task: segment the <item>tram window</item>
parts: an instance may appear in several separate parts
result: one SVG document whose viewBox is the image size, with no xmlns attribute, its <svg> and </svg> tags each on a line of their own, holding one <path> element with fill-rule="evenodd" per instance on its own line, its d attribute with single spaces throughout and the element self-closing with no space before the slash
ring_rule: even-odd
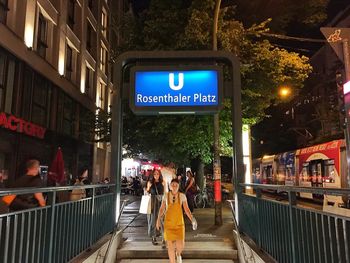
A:
<svg viewBox="0 0 350 263">
<path fill-rule="evenodd" d="M 268 184 L 272 183 L 272 166 L 270 165 L 268 165 L 263 167 L 263 173 L 262 180 L 263 178 L 263 183 L 268 183 Z"/>
<path fill-rule="evenodd" d="M 316 179 L 318 174 L 318 169 L 317 164 L 313 163 L 312 165 L 311 163 L 311 181 L 314 183 L 316 183 Z"/>
<path fill-rule="evenodd" d="M 292 180 L 293 175 L 294 176 L 292 172 L 292 168 L 287 166 L 286 167 L 286 180 Z"/>
<path fill-rule="evenodd" d="M 330 160 L 325 160 L 325 174 L 324 181 L 328 183 L 333 183 L 335 182 L 335 178 L 336 174 L 334 160 L 332 159 L 328 159 Z"/>
<path fill-rule="evenodd" d="M 309 176 L 308 171 L 309 165 L 308 163 L 304 163 L 303 165 L 301 177 L 301 180 L 306 182 L 309 181 Z"/>
<path fill-rule="evenodd" d="M 270 183 L 272 179 L 272 166 L 267 166 L 266 169 L 266 176 L 269 181 Z"/>
<path fill-rule="evenodd" d="M 318 184 L 322 184 L 323 182 L 323 178 L 322 180 L 323 175 L 322 170 L 322 163 L 318 162 L 320 163 L 317 163 L 317 168 L 316 181 Z"/>
</svg>

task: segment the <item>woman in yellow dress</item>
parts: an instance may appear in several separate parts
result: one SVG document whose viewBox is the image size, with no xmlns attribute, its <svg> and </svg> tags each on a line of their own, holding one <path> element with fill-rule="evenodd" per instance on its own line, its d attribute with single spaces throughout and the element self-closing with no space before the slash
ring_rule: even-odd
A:
<svg viewBox="0 0 350 263">
<path fill-rule="evenodd" d="M 178 191 L 179 189 L 179 181 L 176 179 L 172 179 L 170 185 L 170 191 L 164 195 L 157 219 L 156 226 L 157 229 L 160 229 L 161 222 L 160 222 L 165 210 L 164 229 L 164 238 L 167 243 L 168 249 L 168 254 L 170 263 L 175 263 L 175 255 L 176 257 L 177 263 L 181 263 L 182 261 L 181 254 L 184 248 L 185 232 L 185 227 L 182 208 L 182 206 L 187 216 L 193 224 L 197 224 L 188 206 L 186 196 Z"/>
</svg>

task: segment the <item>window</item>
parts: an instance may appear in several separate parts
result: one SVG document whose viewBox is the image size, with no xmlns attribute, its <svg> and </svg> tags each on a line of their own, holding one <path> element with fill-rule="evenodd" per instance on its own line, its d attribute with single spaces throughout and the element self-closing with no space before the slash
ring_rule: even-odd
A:
<svg viewBox="0 0 350 263">
<path fill-rule="evenodd" d="M 102 109 L 104 109 L 105 99 L 105 84 L 101 82 L 100 81 L 99 86 L 97 90 L 96 99 L 96 106 Z"/>
<path fill-rule="evenodd" d="M 43 15 L 40 12 L 39 14 L 38 25 L 37 44 L 37 51 L 40 56 L 44 58 L 45 58 L 47 45 L 47 22 Z"/>
<path fill-rule="evenodd" d="M 101 15 L 101 21 L 102 33 L 104 37 L 107 37 L 107 32 L 108 22 L 108 18 L 106 12 L 106 11 L 104 8 Z"/>
<path fill-rule="evenodd" d="M 57 119 L 57 129 L 58 131 L 68 135 L 74 135 L 75 123 L 75 118 L 74 120 L 76 105 L 73 100 L 69 96 L 62 92 L 61 93 L 60 91 L 58 100 Z"/>
<path fill-rule="evenodd" d="M 97 47 L 96 40 L 96 33 L 93 28 L 89 21 L 87 24 L 86 45 L 86 48 L 87 50 L 94 59 L 96 59 L 96 45 Z"/>
<path fill-rule="evenodd" d="M 24 119 L 29 120 L 30 120 L 31 106 L 31 100 L 33 85 L 33 72 L 27 65 L 24 70 L 23 81 L 23 89 L 21 107 L 21 115 Z"/>
<path fill-rule="evenodd" d="M 15 81 L 16 61 L 9 56 L 8 56 L 4 53 L 0 53 L 0 110 L 9 113 L 13 112 L 12 111 L 12 104 L 14 87 Z"/>
<path fill-rule="evenodd" d="M 93 9 L 94 3 L 95 0 L 88 0 L 88 6 L 90 10 Z"/>
<path fill-rule="evenodd" d="M 102 45 L 101 44 L 100 55 L 100 68 L 106 75 L 107 71 L 107 52 L 106 48 Z"/>
<path fill-rule="evenodd" d="M 67 18 L 67 23 L 69 27 L 73 30 L 75 22 L 75 0 L 68 0 Z"/>
<path fill-rule="evenodd" d="M 94 77 L 94 73 L 92 69 L 88 67 L 86 67 L 85 85 L 85 94 L 87 94 L 90 98 L 92 97 L 93 89 Z"/>
<path fill-rule="evenodd" d="M 5 25 L 7 17 L 7 12 L 9 11 L 8 6 L 8 0 L 0 0 L 0 23 L 4 23 Z"/>
<path fill-rule="evenodd" d="M 68 45 L 66 45 L 66 75 L 65 73 L 66 78 L 70 80 L 72 79 L 73 67 L 73 49 Z"/>
<path fill-rule="evenodd" d="M 108 108 L 107 110 L 110 114 L 112 107 L 112 94 L 113 94 L 112 90 L 109 90 L 108 93 Z"/>
<path fill-rule="evenodd" d="M 95 132 L 95 123 L 96 117 L 94 113 L 82 106 L 80 106 L 79 109 L 79 137 L 81 140 L 88 141 L 92 141 L 94 140 Z"/>
<path fill-rule="evenodd" d="M 48 121 L 50 105 L 51 89 L 50 89 L 48 81 L 36 74 L 33 87 L 33 101 L 32 105 L 31 118 L 32 122 L 33 122 L 42 126 L 47 127 L 48 125 Z"/>
<path fill-rule="evenodd" d="M 40 125 L 44 127 L 49 127 L 52 97 L 52 87 L 50 81 L 40 75 L 34 71 L 28 66 L 26 65 L 23 72 L 23 92 L 21 98 L 21 117 L 27 120 Z"/>
<path fill-rule="evenodd" d="M 94 0 L 88 0 L 88 6 L 90 10 L 95 18 L 97 17 L 97 11 L 98 5 L 97 7 L 98 1 Z"/>
</svg>

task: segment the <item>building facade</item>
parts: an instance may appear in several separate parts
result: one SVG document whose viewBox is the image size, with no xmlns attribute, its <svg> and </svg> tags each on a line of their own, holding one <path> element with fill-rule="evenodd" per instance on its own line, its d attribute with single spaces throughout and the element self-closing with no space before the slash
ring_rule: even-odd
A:
<svg viewBox="0 0 350 263">
<path fill-rule="evenodd" d="M 342 104 L 343 99 L 338 96 L 344 92 L 337 87 L 336 78 L 338 73 L 342 74 L 344 79 L 344 64 L 334 51 L 330 44 L 327 43 L 311 57 L 310 62 L 313 68 L 313 72 L 309 79 L 304 94 L 294 101 L 295 119 L 295 127 L 307 127 L 310 136 L 299 137 L 299 145 L 302 146 L 320 143 L 344 137 L 344 132 L 343 125 L 345 117 L 341 112 Z M 348 6 L 325 26 L 333 29 L 334 33 L 339 28 L 350 28 L 350 6 Z M 338 44 L 341 49 L 342 45 L 340 41 Z"/>
<path fill-rule="evenodd" d="M 21 166 L 28 158 L 36 158 L 40 160 L 44 170 L 49 166 L 55 156 L 58 146 L 62 149 L 67 173 L 77 177 L 83 168 L 89 168 L 91 180 L 97 182 L 109 175 L 109 152 L 107 143 L 93 143 L 90 135 L 87 131 L 94 121 L 94 114 L 98 108 L 109 111 L 111 103 L 111 92 L 113 88 L 110 60 L 111 54 L 111 40 L 110 24 L 112 20 L 111 6 L 117 6 L 116 1 L 100 0 L 0 0 L 0 7 L 0 173 L 10 181 L 22 174 Z"/>
</svg>

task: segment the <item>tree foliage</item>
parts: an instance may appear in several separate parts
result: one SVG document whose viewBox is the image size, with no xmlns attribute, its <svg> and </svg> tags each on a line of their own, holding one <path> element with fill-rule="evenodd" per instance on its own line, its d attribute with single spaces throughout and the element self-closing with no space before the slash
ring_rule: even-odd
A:
<svg viewBox="0 0 350 263">
<path fill-rule="evenodd" d="M 273 18 L 270 24 L 270 26 L 274 32 L 284 32 L 290 28 L 295 27 L 311 28 L 318 25 L 326 19 L 326 10 L 329 0 L 256 0 L 252 1 L 240 0 L 231 0 L 227 3 L 236 7 L 237 19 L 243 22 L 245 25 L 250 26 L 265 20 L 269 18 Z"/>
<path fill-rule="evenodd" d="M 264 110 L 273 102 L 278 102 L 277 88 L 284 83 L 293 86 L 294 94 L 303 86 L 303 82 L 311 70 L 306 57 L 275 47 L 268 41 L 261 38 L 261 33 L 269 31 L 268 20 L 260 24 L 245 28 L 241 22 L 236 19 L 235 8 L 231 7 L 221 10 L 219 21 L 218 36 L 219 49 L 230 51 L 237 55 L 241 62 L 242 94 L 242 110 L 244 123 L 255 124 L 264 117 Z M 212 21 L 215 0 L 193 0 L 191 5 L 187 6 L 185 0 L 152 0 L 150 7 L 137 17 L 125 21 L 123 28 L 124 45 L 120 47 L 120 51 L 133 49 L 142 50 L 210 50 L 212 41 Z M 210 162 L 212 157 L 213 127 L 212 116 L 186 116 L 148 117 L 133 116 L 130 112 L 125 115 L 123 141 L 130 154 L 134 155 L 140 152 L 152 155 L 156 158 L 177 160 L 186 163 L 191 159 L 200 158 L 206 162 Z M 220 142 L 223 155 L 231 155 L 232 138 L 230 105 L 230 101 L 224 101 L 224 108 L 220 113 Z"/>
</svg>

